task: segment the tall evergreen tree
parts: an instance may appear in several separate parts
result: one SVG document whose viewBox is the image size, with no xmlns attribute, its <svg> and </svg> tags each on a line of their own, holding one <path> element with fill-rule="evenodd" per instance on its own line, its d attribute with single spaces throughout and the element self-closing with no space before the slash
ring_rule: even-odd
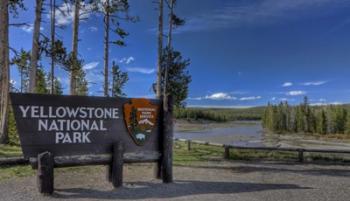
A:
<svg viewBox="0 0 350 201">
<path fill-rule="evenodd" d="M 42 12 L 43 0 L 36 0 L 35 17 L 33 32 L 33 37 L 31 55 L 31 66 L 30 70 L 29 89 L 32 94 L 36 91 L 36 83 L 37 79 L 36 77 L 37 73 L 38 63 L 40 51 L 40 34 L 41 18 Z"/>
<path fill-rule="evenodd" d="M 161 94 L 161 90 L 162 66 L 162 61 L 163 55 L 162 57 L 163 47 L 163 6 L 164 0 L 159 0 L 159 8 L 158 27 L 158 46 L 157 65 L 157 75 L 156 90 L 156 94 L 157 98 L 160 98 Z"/>
<path fill-rule="evenodd" d="M 12 59 L 11 64 L 17 66 L 20 76 L 20 91 L 21 93 L 25 93 L 29 91 L 29 81 L 30 63 L 30 59 L 31 55 L 30 52 L 24 51 L 26 50 L 21 49 L 18 55 L 17 55 L 13 58 Z"/>
<path fill-rule="evenodd" d="M 125 96 L 125 93 L 123 92 L 123 88 L 127 81 L 129 80 L 127 72 L 122 72 L 119 67 L 114 61 L 112 64 L 112 82 L 111 87 L 112 97 L 123 96 Z"/>
<path fill-rule="evenodd" d="M 41 67 L 38 67 L 36 73 L 37 71 L 36 80 L 37 78 L 36 83 L 36 87 L 34 93 L 43 94 L 49 94 L 49 88 L 46 81 L 46 75 L 44 71 Z"/>
<path fill-rule="evenodd" d="M 72 34 L 72 47 L 70 67 L 70 94 L 72 95 L 76 95 L 77 93 L 77 79 L 79 79 L 78 75 L 80 70 L 79 71 L 78 50 L 78 39 L 79 35 L 78 31 L 79 31 L 80 11 L 81 1 L 79 0 L 75 0 L 74 7 L 73 27 L 72 28 L 73 33 Z"/>
<path fill-rule="evenodd" d="M 1 0 L 0 3 L 0 145 L 8 142 L 7 124 L 8 120 L 8 112 L 9 96 L 8 98 L 9 92 L 9 80 L 10 82 L 9 73 L 9 37 L 8 39 L 9 21 L 8 11 L 9 1 L 7 0 Z"/>
</svg>

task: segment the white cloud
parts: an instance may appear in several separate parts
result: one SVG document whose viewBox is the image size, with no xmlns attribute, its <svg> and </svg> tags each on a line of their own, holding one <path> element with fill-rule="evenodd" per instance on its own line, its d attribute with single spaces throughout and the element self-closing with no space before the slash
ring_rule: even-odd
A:
<svg viewBox="0 0 350 201">
<path fill-rule="evenodd" d="M 25 24 L 27 25 L 22 25 L 20 28 L 24 31 L 28 33 L 32 33 L 34 28 L 34 25 L 32 24 Z M 40 27 L 40 31 L 43 31 L 45 29 L 42 27 Z"/>
<path fill-rule="evenodd" d="M 55 12 L 56 18 L 56 25 L 61 26 L 67 25 L 73 22 L 75 10 L 75 6 L 70 3 L 64 3 L 58 8 L 57 8 Z M 82 19 L 80 20 L 88 18 L 91 14 L 92 6 L 91 4 L 87 4 L 83 2 L 81 3 L 80 16 L 79 18 Z M 50 18 L 50 13 L 46 16 L 49 18 Z"/>
<path fill-rule="evenodd" d="M 313 82 L 307 82 L 301 84 L 304 86 L 319 86 L 327 83 L 329 81 L 311 81 Z"/>
<path fill-rule="evenodd" d="M 153 69 L 144 68 L 140 67 L 130 67 L 125 69 L 129 72 L 137 73 L 148 74 L 150 74 L 155 73 L 155 69 L 151 68 Z"/>
<path fill-rule="evenodd" d="M 288 87 L 293 86 L 293 83 L 291 82 L 286 82 L 284 83 L 283 83 L 282 87 Z"/>
<path fill-rule="evenodd" d="M 208 95 L 204 97 L 205 99 L 214 100 L 236 100 L 237 98 L 232 96 L 227 93 L 221 92 L 217 92 L 219 93 L 214 93 L 210 95 Z"/>
<path fill-rule="evenodd" d="M 237 98 L 233 96 L 230 95 L 230 94 L 222 92 L 217 92 L 219 93 L 214 93 L 210 95 L 207 95 L 203 97 L 201 97 L 187 98 L 190 100 L 236 100 Z"/>
<path fill-rule="evenodd" d="M 257 100 L 263 98 L 260 96 L 252 96 L 248 97 L 243 97 L 238 100 L 242 101 L 248 101 Z"/>
<path fill-rule="evenodd" d="M 15 80 L 11 79 L 10 82 L 10 84 L 14 86 L 14 84 L 15 86 L 17 82 Z"/>
<path fill-rule="evenodd" d="M 98 31 L 98 28 L 94 26 L 92 26 L 88 28 L 91 32 L 95 32 Z"/>
<path fill-rule="evenodd" d="M 344 103 L 336 101 L 337 102 L 327 102 L 329 103 L 325 102 L 320 102 L 310 103 L 311 106 L 318 106 L 333 105 L 340 105 L 344 104 Z"/>
<path fill-rule="evenodd" d="M 96 68 L 98 66 L 99 62 L 92 62 L 85 64 L 83 67 L 84 70 L 90 70 Z"/>
<path fill-rule="evenodd" d="M 296 91 L 290 91 L 286 93 L 286 95 L 291 96 L 298 96 L 305 95 L 308 93 L 305 91 L 298 90 Z"/>
<path fill-rule="evenodd" d="M 190 108 L 228 108 L 241 109 L 252 108 L 256 106 L 250 106 L 234 105 L 188 105 L 185 107 Z"/>
<path fill-rule="evenodd" d="M 135 58 L 131 56 L 129 57 L 125 57 L 119 60 L 118 62 L 121 63 L 128 64 L 132 63 L 135 59 Z"/>
</svg>

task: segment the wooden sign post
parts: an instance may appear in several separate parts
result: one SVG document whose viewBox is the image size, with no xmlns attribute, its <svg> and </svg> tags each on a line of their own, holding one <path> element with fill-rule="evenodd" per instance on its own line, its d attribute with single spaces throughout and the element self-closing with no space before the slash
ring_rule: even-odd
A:
<svg viewBox="0 0 350 201">
<path fill-rule="evenodd" d="M 38 183 L 40 193 L 51 194 L 53 190 L 53 169 L 59 167 L 87 165 L 108 165 L 107 178 L 116 187 L 122 186 L 123 179 L 122 175 L 124 163 L 143 162 L 155 162 L 160 164 L 163 182 L 167 183 L 172 182 L 172 144 L 173 138 L 172 102 L 170 97 L 167 113 L 162 108 L 162 100 L 151 99 L 116 98 L 102 97 L 70 96 L 27 94 L 11 93 L 10 95 L 24 157 L 29 160 L 33 168 L 38 168 Z"/>
</svg>

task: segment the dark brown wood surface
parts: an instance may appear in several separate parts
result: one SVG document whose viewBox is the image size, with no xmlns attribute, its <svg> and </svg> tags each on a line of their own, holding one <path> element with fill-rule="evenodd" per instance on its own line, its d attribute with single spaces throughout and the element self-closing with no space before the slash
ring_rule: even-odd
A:
<svg viewBox="0 0 350 201">
<path fill-rule="evenodd" d="M 168 96 L 168 103 L 167 111 L 164 111 L 163 122 L 164 120 L 163 129 L 163 138 L 162 136 L 163 142 L 163 147 L 162 166 L 162 176 L 161 174 L 164 183 L 172 183 L 173 181 L 173 171 L 172 167 L 173 159 L 173 100 L 172 96 Z"/>
<path fill-rule="evenodd" d="M 38 163 L 37 178 L 38 188 L 40 193 L 49 195 L 53 193 L 54 189 L 54 164 L 53 155 L 49 152 L 45 152 L 38 154 Z"/>
<path fill-rule="evenodd" d="M 123 183 L 123 157 L 124 147 L 122 143 L 121 142 L 117 142 L 113 144 L 112 169 L 112 179 L 111 177 L 112 183 L 115 188 L 122 187 Z"/>
<path fill-rule="evenodd" d="M 148 140 L 141 146 L 137 146 L 129 134 L 125 124 L 123 112 L 123 105 L 130 102 L 130 98 L 89 97 L 83 96 L 62 96 L 50 95 L 28 94 L 22 94 L 12 93 L 11 98 L 20 139 L 23 152 L 26 159 L 37 156 L 37 154 L 47 151 L 51 152 L 55 156 L 86 155 L 111 153 L 113 143 L 120 140 L 125 146 L 125 153 L 132 153 L 146 151 L 155 152 L 159 152 L 159 130 L 157 125 L 153 130 Z M 51 106 L 53 109 L 59 107 L 67 107 L 74 108 L 78 107 L 109 108 L 119 108 L 119 119 L 103 119 L 103 121 L 106 131 L 90 131 L 89 140 L 90 138 L 91 143 L 56 143 L 55 140 L 56 131 L 38 131 L 38 118 L 26 118 L 22 116 L 22 113 L 19 107 L 20 105 L 25 106 L 43 106 L 47 108 Z M 150 100 L 152 104 L 159 105 L 161 101 L 153 99 Z M 100 120 L 102 119 L 92 118 L 89 120 Z M 62 131 L 72 134 L 72 131 L 67 131 Z M 160 123 L 158 119 L 157 124 Z M 79 118 L 74 118 L 79 120 Z"/>
</svg>

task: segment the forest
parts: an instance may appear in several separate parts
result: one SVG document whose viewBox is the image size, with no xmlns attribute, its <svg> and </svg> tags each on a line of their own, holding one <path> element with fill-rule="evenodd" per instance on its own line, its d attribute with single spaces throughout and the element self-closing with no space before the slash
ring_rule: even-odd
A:
<svg viewBox="0 0 350 201">
<path fill-rule="evenodd" d="M 131 23 L 136 24 L 141 20 L 137 13 L 130 14 L 132 10 L 132 6 L 128 0 L 34 0 L 33 18 L 28 21 L 22 22 L 18 19 L 19 14 L 29 11 L 27 7 L 29 1 L 19 0 L 0 0 L 0 119 L 0 144 L 18 144 L 18 139 L 13 114 L 10 104 L 9 93 L 35 93 L 60 95 L 64 93 L 62 86 L 62 80 L 67 80 L 69 88 L 65 94 L 85 96 L 89 96 L 89 83 L 97 84 L 95 80 L 89 80 L 83 67 L 86 59 L 79 51 L 79 43 L 85 39 L 80 28 L 81 24 L 93 17 L 99 24 L 103 30 L 103 39 L 100 45 L 103 49 L 103 69 L 101 73 L 104 80 L 99 82 L 104 97 L 122 97 L 127 95 L 123 90 L 129 79 L 128 72 L 122 71 L 119 65 L 110 57 L 111 46 L 123 48 L 128 45 L 128 36 L 133 34 L 125 29 L 125 24 Z M 156 9 L 149 12 L 157 12 L 156 28 L 155 35 L 157 51 L 155 68 L 157 72 L 156 78 L 150 88 L 158 99 L 163 97 L 165 102 L 169 94 L 173 94 L 174 104 L 178 107 L 183 106 L 188 94 L 188 88 L 191 78 L 188 69 L 191 60 L 183 56 L 179 50 L 175 50 L 173 32 L 177 28 L 185 24 L 185 20 L 178 16 L 176 10 L 177 0 L 158 0 L 148 2 L 154 5 Z M 10 41 L 16 41 L 9 32 L 14 28 L 26 28 L 32 34 L 31 49 L 14 48 Z M 69 34 L 63 37 L 71 37 L 71 48 L 64 43 L 62 32 L 66 27 L 58 23 L 57 15 L 71 20 L 71 29 Z M 19 82 L 15 85 L 11 76 L 11 70 L 19 73 Z M 57 68 L 66 72 L 67 77 L 57 76 Z"/>
<path fill-rule="evenodd" d="M 289 105 L 288 102 L 282 102 L 276 105 L 269 103 L 264 112 L 262 119 L 262 124 L 264 128 L 272 132 L 281 133 L 299 133 L 320 134 L 324 135 L 341 134 L 346 134 L 350 135 L 350 107 L 346 105 L 335 105 L 315 106 L 311 106 L 309 102 L 307 97 L 305 97 L 303 103 L 295 106 Z"/>
<path fill-rule="evenodd" d="M 177 119 L 196 120 L 206 120 L 219 122 L 234 121 L 244 120 L 253 121 L 261 120 L 265 107 L 240 108 L 185 108 L 181 107 L 175 109 L 175 116 Z"/>
</svg>

